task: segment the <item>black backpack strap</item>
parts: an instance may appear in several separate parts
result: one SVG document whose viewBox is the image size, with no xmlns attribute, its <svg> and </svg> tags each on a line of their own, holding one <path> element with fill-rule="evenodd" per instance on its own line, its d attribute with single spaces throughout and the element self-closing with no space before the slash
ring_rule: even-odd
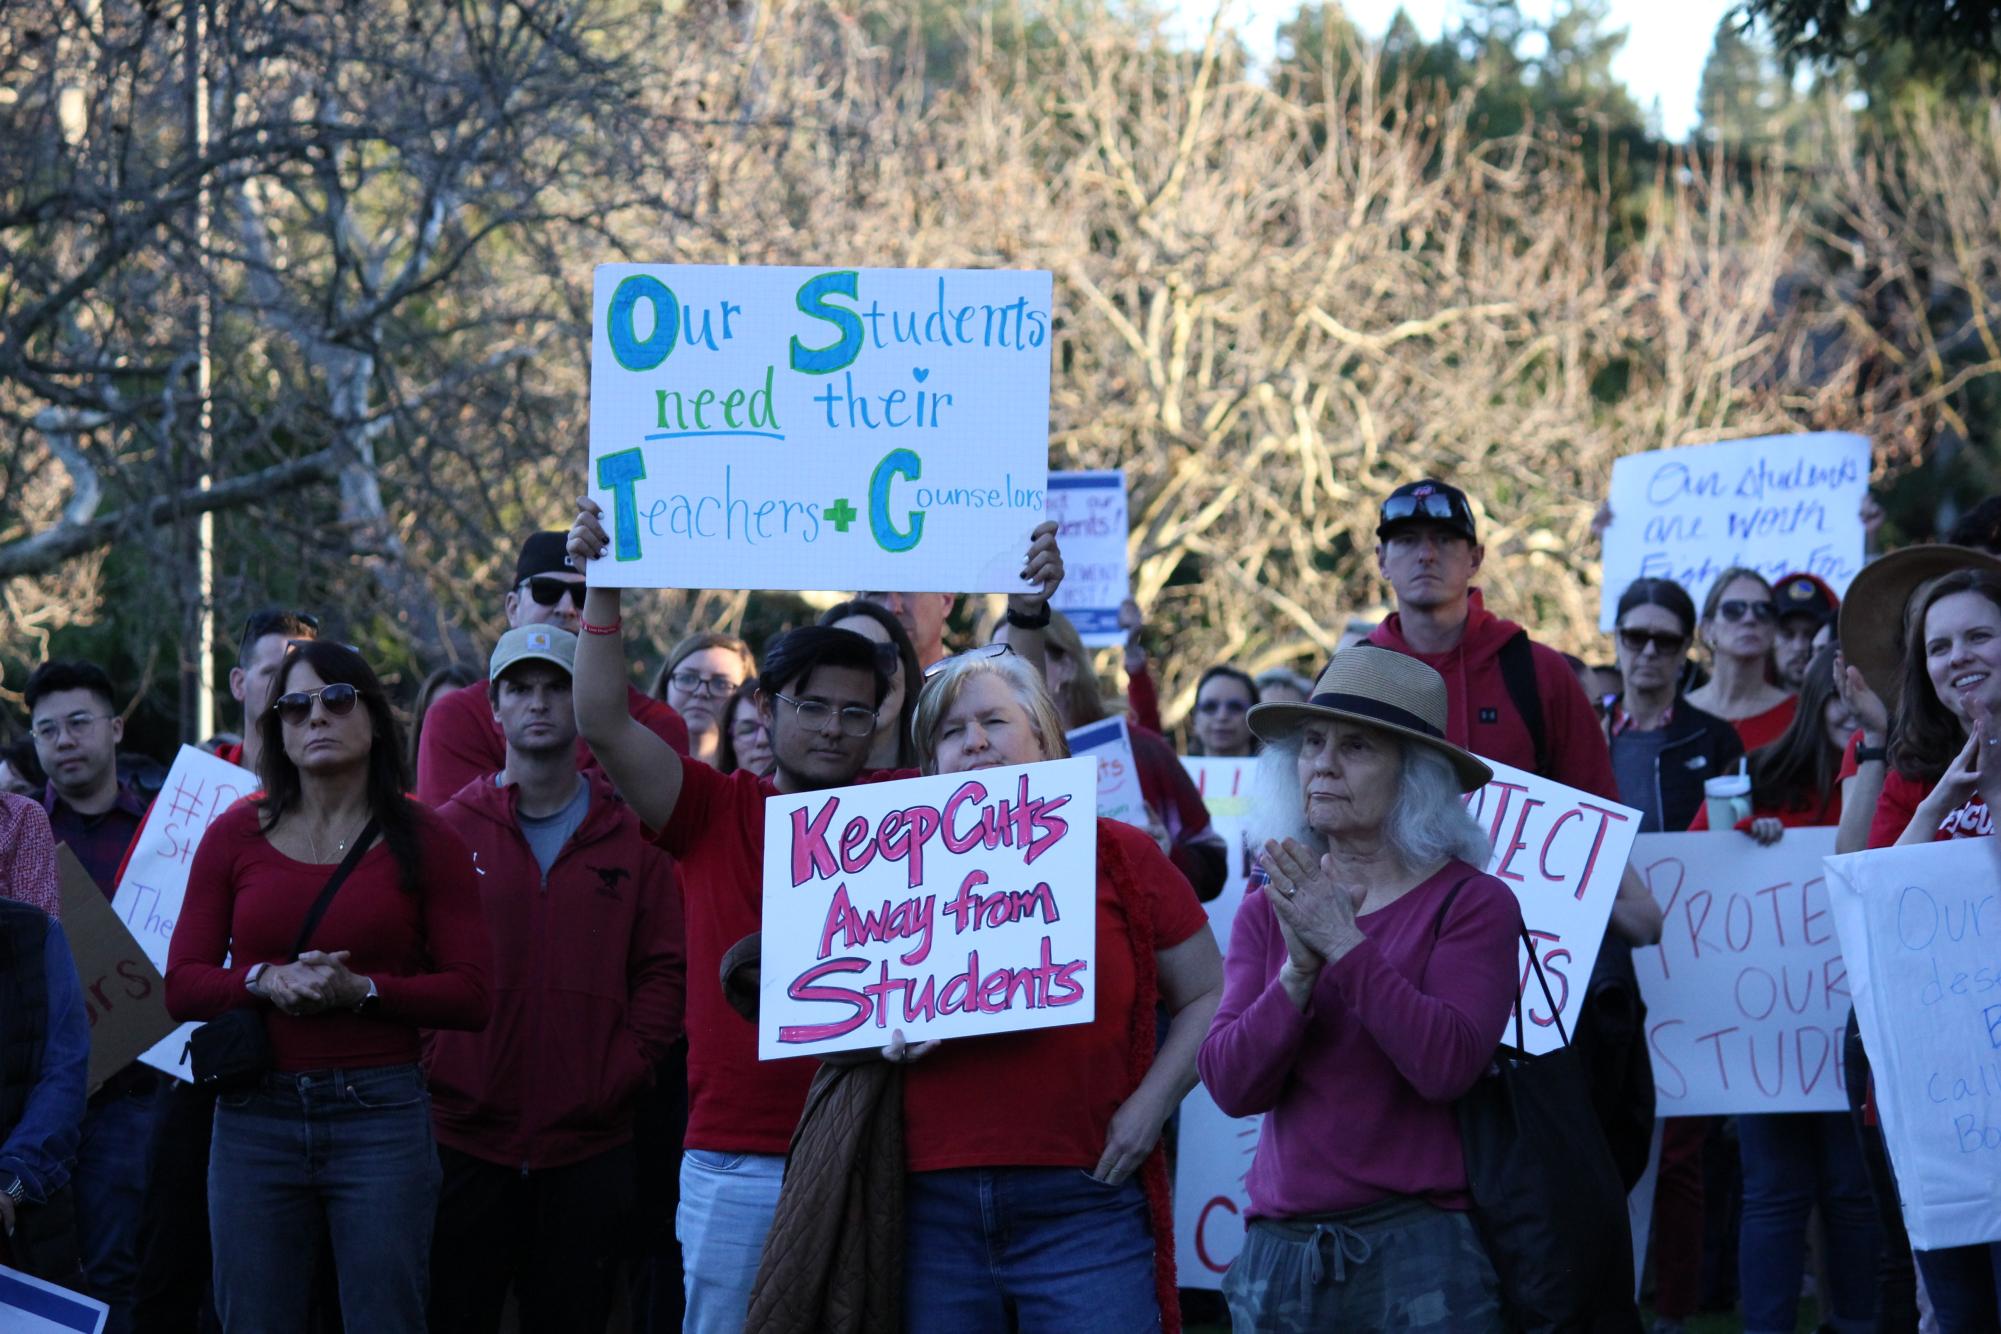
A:
<svg viewBox="0 0 2001 1334">
<path fill-rule="evenodd" d="M 320 922 L 339 888 L 348 877 L 377 835 L 379 822 L 372 817 L 332 875 L 309 910 L 294 945 L 289 953 L 292 959 L 296 959 L 304 950 L 314 930 Z"/>
<path fill-rule="evenodd" d="M 1518 629 L 1501 647 L 1498 654 L 1498 664 L 1505 688 L 1517 712 L 1531 736 L 1535 755 L 1535 772 L 1549 777 L 1544 714 L 1530 641 L 1526 630 Z"/>
</svg>

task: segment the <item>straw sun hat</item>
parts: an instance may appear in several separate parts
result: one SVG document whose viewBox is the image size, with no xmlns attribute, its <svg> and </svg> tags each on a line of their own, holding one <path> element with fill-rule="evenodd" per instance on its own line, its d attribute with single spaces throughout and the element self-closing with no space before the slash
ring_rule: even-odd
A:
<svg viewBox="0 0 2001 1334">
<path fill-rule="evenodd" d="M 1930 581 L 1957 570 L 1973 568 L 2001 574 L 2001 560 L 1978 549 L 1945 544 L 1925 544 L 1895 550 L 1868 564 L 1854 577 L 1842 602 L 1838 622 L 1838 639 L 1845 662 L 1859 669 L 1868 685 L 1893 709 L 1901 687 L 1901 667 L 1906 645 L 1905 613 L 1912 596 Z"/>
<path fill-rule="evenodd" d="M 1450 762 L 1464 792 L 1484 787 L 1494 776 L 1488 764 L 1444 738 L 1449 711 L 1446 683 L 1434 669 L 1405 654 L 1370 644 L 1357 644 L 1333 657 L 1306 702 L 1258 704 L 1248 712 L 1250 730 L 1267 743 L 1283 739 L 1311 719 L 1335 719 L 1371 725 L 1432 749 Z"/>
</svg>

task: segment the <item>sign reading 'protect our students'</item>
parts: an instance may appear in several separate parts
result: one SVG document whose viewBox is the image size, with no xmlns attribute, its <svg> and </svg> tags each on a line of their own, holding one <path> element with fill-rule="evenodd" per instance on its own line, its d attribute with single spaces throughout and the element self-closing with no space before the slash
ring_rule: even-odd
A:
<svg viewBox="0 0 2001 1334">
<path fill-rule="evenodd" d="M 1005 592 L 1017 590 L 1028 534 L 1044 518 L 1053 286 L 1048 272 L 609 264 L 595 270 L 588 484 L 612 539 L 611 558 L 590 564 L 592 582 L 619 587 L 809 588 Z"/>
</svg>

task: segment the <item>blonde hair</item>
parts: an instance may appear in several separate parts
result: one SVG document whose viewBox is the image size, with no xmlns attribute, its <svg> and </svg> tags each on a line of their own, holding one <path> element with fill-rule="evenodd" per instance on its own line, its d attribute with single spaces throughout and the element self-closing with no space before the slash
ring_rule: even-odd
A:
<svg viewBox="0 0 2001 1334">
<path fill-rule="evenodd" d="M 971 654 L 949 660 L 924 683 L 913 722 L 918 764 L 925 774 L 936 773 L 937 730 L 969 681 L 985 675 L 1001 678 L 1025 711 L 1046 759 L 1067 758 L 1070 754 L 1063 718 L 1042 677 L 1022 656 L 1011 652 L 992 656 Z"/>
</svg>

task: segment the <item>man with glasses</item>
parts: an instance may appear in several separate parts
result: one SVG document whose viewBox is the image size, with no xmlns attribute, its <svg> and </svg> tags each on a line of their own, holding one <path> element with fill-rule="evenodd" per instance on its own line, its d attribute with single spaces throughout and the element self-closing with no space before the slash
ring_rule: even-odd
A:
<svg viewBox="0 0 2001 1334">
<path fill-rule="evenodd" d="M 505 767 L 505 738 L 490 706 L 486 680 L 440 695 L 425 718 L 418 755 L 415 796 L 433 807 L 441 805 L 472 780 Z M 531 534 L 520 549 L 512 585 L 502 604 L 509 629 L 545 623 L 575 633 L 578 629 L 585 590 L 584 577 L 570 564 L 565 548 L 567 533 L 547 531 Z M 666 703 L 650 697 L 627 683 L 626 704 L 630 716 L 680 754 L 688 751 L 688 730 L 680 716 Z M 576 751 L 580 771 L 596 765 L 589 749 L 580 739 Z"/>
<path fill-rule="evenodd" d="M 67 844 L 108 900 L 114 895 L 117 874 L 146 814 L 146 804 L 136 791 L 119 781 L 115 756 L 123 731 L 108 675 L 94 663 L 61 660 L 44 663 L 30 676 L 23 692 L 38 758 L 48 778 L 43 801 L 55 839 Z M 88 1101 L 73 1177 L 79 1243 L 90 1292 L 112 1309 L 105 1330 L 119 1334 L 128 1329 L 139 1260 L 139 1236 L 150 1163 L 156 1104 L 163 1079 L 149 1067 L 135 1061 L 109 1078 Z"/>
</svg>

